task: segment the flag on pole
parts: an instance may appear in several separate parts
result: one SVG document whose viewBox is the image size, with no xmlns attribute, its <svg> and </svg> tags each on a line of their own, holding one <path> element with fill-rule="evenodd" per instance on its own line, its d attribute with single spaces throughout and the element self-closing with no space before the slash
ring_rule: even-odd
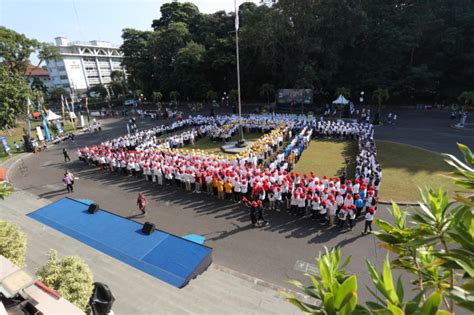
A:
<svg viewBox="0 0 474 315">
<path fill-rule="evenodd" d="M 48 110 L 46 106 L 46 105 L 43 95 L 41 95 L 40 98 L 40 103 L 42 104 L 42 108 L 46 116 L 48 115 Z"/>
<path fill-rule="evenodd" d="M 85 100 L 85 108 L 87 113 L 89 113 L 88 104 L 88 98 L 86 95 Z"/>
<path fill-rule="evenodd" d="M 30 111 L 31 101 L 28 96 L 27 99 L 27 125 L 28 141 L 32 138 L 31 133 L 31 123 L 30 118 L 31 120 Z M 26 146 L 25 147 L 26 149 Z"/>
<path fill-rule="evenodd" d="M 65 117 L 65 113 L 64 102 L 64 98 L 62 94 L 61 97 L 61 108 L 63 120 Z"/>
<path fill-rule="evenodd" d="M 69 113 L 71 112 L 68 102 L 67 98 L 68 97 L 64 98 L 66 108 Z"/>
<path fill-rule="evenodd" d="M 71 89 L 71 94 L 70 92 L 71 102 L 71 109 L 74 114 L 74 103 L 75 95 L 72 88 Z"/>
<path fill-rule="evenodd" d="M 239 28 L 239 16 L 238 11 L 237 0 L 234 0 L 235 6 L 235 28 L 237 32 Z"/>
<path fill-rule="evenodd" d="M 30 115 L 30 111 L 31 101 L 29 97 L 27 97 L 27 112 L 28 116 Z"/>
</svg>

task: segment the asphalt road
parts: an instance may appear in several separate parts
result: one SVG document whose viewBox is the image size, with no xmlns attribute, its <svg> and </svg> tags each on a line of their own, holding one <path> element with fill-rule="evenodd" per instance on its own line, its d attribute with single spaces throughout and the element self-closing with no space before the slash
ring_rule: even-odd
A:
<svg viewBox="0 0 474 315">
<path fill-rule="evenodd" d="M 75 143 L 69 141 L 50 147 L 47 151 L 30 155 L 23 159 L 28 172 L 21 172 L 17 166 L 10 171 L 10 179 L 15 186 L 50 200 L 57 200 L 66 196 L 81 199 L 93 199 L 102 208 L 139 222 L 152 221 L 158 228 L 177 235 L 193 233 L 204 235 L 208 240 L 206 244 L 214 249 L 214 262 L 231 269 L 272 283 L 291 288 L 285 281 L 291 278 L 307 281 L 301 268 L 308 268 L 306 263 L 315 264 L 315 258 L 325 247 L 342 246 L 343 256 L 352 255 L 352 261 L 347 270 L 358 275 L 360 299 L 365 300 L 370 296 L 364 286 L 371 284 L 365 262 L 366 258 L 380 266 L 386 254 L 372 235 L 362 236 L 363 221 L 359 221 L 353 231 L 340 232 L 338 228 L 328 228 L 310 220 L 298 219 L 283 212 L 267 214 L 271 225 L 260 228 L 253 228 L 250 224 L 248 213 L 244 207 L 227 201 L 219 201 L 212 197 L 187 192 L 181 189 L 157 186 L 151 183 L 93 168 L 78 161 L 75 149 L 126 133 L 125 121 L 114 119 L 103 123 L 103 132 L 96 134 L 81 134 L 76 137 Z M 383 126 L 376 130 L 376 138 L 416 144 L 420 139 L 412 133 L 409 128 L 431 129 L 432 122 L 425 127 L 417 122 L 417 116 L 404 120 L 404 114 L 399 114 L 399 126 Z M 70 170 L 79 178 L 76 182 L 74 193 L 68 194 L 61 181 L 65 169 Z M 140 216 L 136 204 L 137 192 L 144 192 L 150 201 L 146 218 Z M 461 141 L 457 135 L 431 141 L 443 143 L 442 151 L 448 151 L 454 141 Z M 63 146 L 68 149 L 73 160 L 65 165 L 61 151 Z M 382 206 L 378 212 L 378 216 L 384 218 L 389 217 L 386 208 Z M 144 122 L 139 120 L 138 127 L 142 128 L 154 123 L 148 121 Z M 435 131 L 439 137 L 445 131 Z M 463 139 L 470 135 L 462 131 Z M 405 125 L 408 120 L 415 124 Z M 431 145 L 424 145 L 429 149 Z"/>
</svg>

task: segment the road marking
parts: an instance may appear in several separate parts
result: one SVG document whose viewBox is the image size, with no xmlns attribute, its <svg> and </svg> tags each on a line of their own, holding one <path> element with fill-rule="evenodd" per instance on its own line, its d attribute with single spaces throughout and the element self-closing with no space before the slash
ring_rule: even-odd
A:
<svg viewBox="0 0 474 315">
<path fill-rule="evenodd" d="M 319 274 L 317 266 L 315 264 L 311 264 L 300 260 L 297 260 L 295 264 L 294 269 L 301 272 L 306 273 L 313 275 L 317 275 Z"/>
</svg>

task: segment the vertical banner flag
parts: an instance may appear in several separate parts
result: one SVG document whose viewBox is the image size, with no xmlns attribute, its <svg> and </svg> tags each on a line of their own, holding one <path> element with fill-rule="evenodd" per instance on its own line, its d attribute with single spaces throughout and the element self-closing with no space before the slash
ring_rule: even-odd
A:
<svg viewBox="0 0 474 315">
<path fill-rule="evenodd" d="M 67 97 L 65 98 L 64 99 L 67 111 L 70 113 L 71 112 L 68 102 Z"/>
<path fill-rule="evenodd" d="M 0 136 L 0 142 L 3 144 L 5 152 L 9 155 L 10 155 L 11 150 L 9 145 L 5 136 Z"/>
<path fill-rule="evenodd" d="M 65 114 L 64 101 L 64 97 L 65 96 L 61 95 L 61 108 L 63 120 L 65 118 Z"/>
<path fill-rule="evenodd" d="M 237 0 L 234 0 L 235 6 L 235 28 L 237 32 L 239 28 L 239 16 L 238 11 Z"/>
<path fill-rule="evenodd" d="M 51 140 L 47 122 L 46 115 L 41 106 L 41 104 L 39 98 L 37 100 L 38 111 L 41 113 L 42 120 L 42 124 L 44 131 L 46 140 L 49 141 Z"/>
<path fill-rule="evenodd" d="M 75 96 L 73 92 L 70 93 L 71 103 L 71 109 L 74 114 L 74 104 Z M 71 90 L 72 92 L 72 89 Z"/>
<path fill-rule="evenodd" d="M 86 113 L 89 114 L 88 102 L 88 98 L 86 95 L 85 100 L 85 105 Z"/>
</svg>

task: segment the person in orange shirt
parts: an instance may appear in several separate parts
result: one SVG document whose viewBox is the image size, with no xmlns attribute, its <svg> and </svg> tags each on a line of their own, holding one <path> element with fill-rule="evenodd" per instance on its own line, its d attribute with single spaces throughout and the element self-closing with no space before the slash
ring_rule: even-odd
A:
<svg viewBox="0 0 474 315">
<path fill-rule="evenodd" d="M 222 180 L 218 179 L 216 184 L 218 195 L 218 199 L 223 200 L 224 200 L 224 186 Z"/>
<path fill-rule="evenodd" d="M 224 186 L 225 194 L 226 199 L 228 200 L 232 200 L 233 185 L 231 184 L 229 180 L 227 180 Z"/>
<path fill-rule="evenodd" d="M 292 151 L 288 157 L 288 165 L 290 170 L 294 169 L 293 168 L 295 157 L 295 155 L 293 151 Z"/>
</svg>

